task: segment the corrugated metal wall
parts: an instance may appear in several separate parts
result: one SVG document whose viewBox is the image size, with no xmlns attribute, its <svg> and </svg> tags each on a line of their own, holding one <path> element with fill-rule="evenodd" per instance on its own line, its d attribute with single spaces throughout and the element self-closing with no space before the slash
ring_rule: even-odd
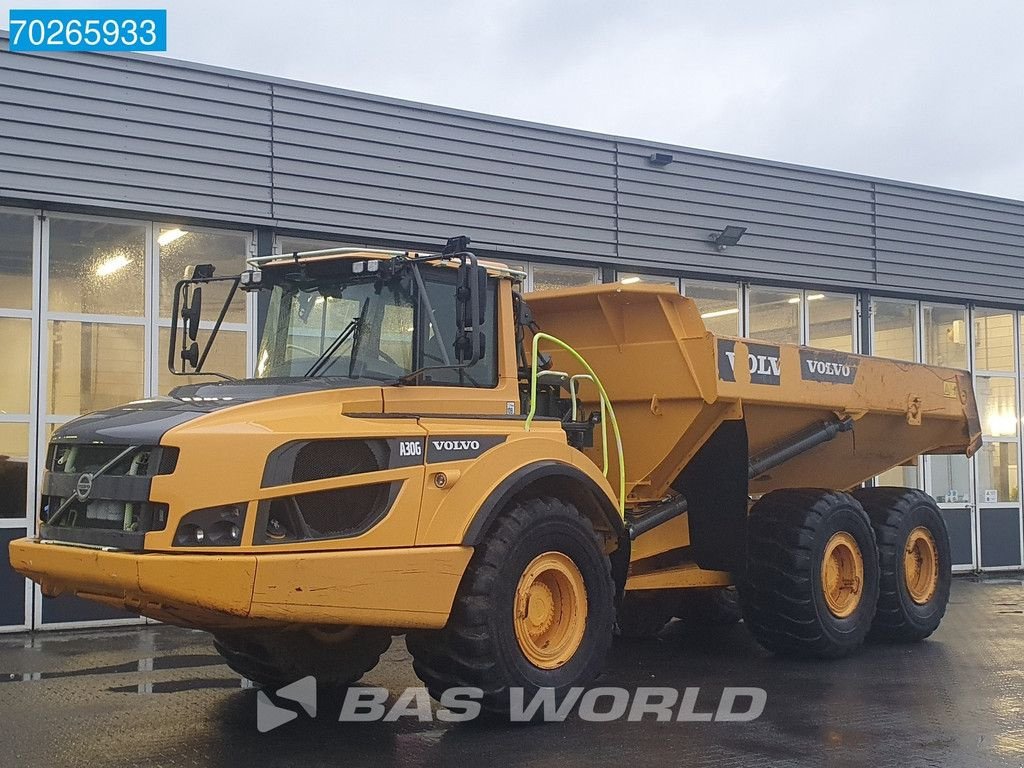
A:
<svg viewBox="0 0 1024 768">
<path fill-rule="evenodd" d="M 734 277 L 745 277 L 1024 304 L 1024 203 L 1013 202 L 523 123 L 153 58 L 87 54 L 67 56 L 10 54 L 0 38 L 0 199 L 93 207 L 273 226 L 330 236 L 432 243 L 453 234 L 468 233 L 481 250 Z M 707 233 L 730 223 L 749 228 L 741 244 L 722 253 L 708 246 Z M 651 167 L 646 158 L 655 150 L 671 152 L 675 161 L 664 168 Z"/>
</svg>

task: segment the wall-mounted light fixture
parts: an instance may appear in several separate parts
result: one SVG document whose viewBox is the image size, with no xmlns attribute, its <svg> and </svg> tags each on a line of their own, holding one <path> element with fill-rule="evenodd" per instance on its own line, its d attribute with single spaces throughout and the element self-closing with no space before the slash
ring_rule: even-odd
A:
<svg viewBox="0 0 1024 768">
<path fill-rule="evenodd" d="M 650 154 L 647 159 L 649 164 L 656 167 L 665 167 L 673 162 L 673 155 L 666 153 L 659 153 Z"/>
<path fill-rule="evenodd" d="M 723 251 L 728 247 L 736 245 L 740 240 L 746 231 L 745 227 L 730 225 L 718 232 L 709 233 L 708 240 L 715 245 L 719 251 Z"/>
</svg>

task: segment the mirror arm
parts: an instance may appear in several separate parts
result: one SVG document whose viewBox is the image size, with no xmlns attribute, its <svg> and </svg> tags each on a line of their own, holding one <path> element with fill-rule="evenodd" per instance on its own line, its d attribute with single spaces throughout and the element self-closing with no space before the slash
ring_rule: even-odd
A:
<svg viewBox="0 0 1024 768">
<path fill-rule="evenodd" d="M 219 314 L 194 371 L 196 373 L 200 373 L 215 339 L 220 329 L 240 282 L 240 276 L 235 276 L 232 280 L 228 295 L 222 306 Z M 223 374 L 211 374 L 221 376 L 226 379 L 231 379 Z"/>
</svg>

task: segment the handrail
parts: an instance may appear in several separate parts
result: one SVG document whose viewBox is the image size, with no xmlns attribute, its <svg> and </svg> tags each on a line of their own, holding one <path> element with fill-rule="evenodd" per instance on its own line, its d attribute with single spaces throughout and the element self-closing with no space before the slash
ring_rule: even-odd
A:
<svg viewBox="0 0 1024 768">
<path fill-rule="evenodd" d="M 606 405 L 609 418 L 611 422 L 615 439 L 618 458 L 619 478 L 619 512 L 621 517 L 625 519 L 625 474 L 621 435 L 610 399 L 598 376 L 582 356 L 568 344 L 560 339 L 544 332 L 537 332 L 533 334 L 532 350 L 530 407 L 525 423 L 525 430 L 529 431 L 536 414 L 538 367 L 538 346 L 541 339 L 546 339 L 556 344 L 571 354 L 585 369 L 589 373 L 598 389 L 602 401 L 602 405 Z"/>
<path fill-rule="evenodd" d="M 607 426 L 605 400 L 599 397 L 600 405 L 600 410 L 602 442 L 603 474 L 607 479 L 609 468 L 607 442 Z M 577 374 L 569 378 L 571 402 L 571 420 L 577 421 L 577 393 L 576 382 L 579 380 L 594 380 L 590 374 Z"/>
</svg>

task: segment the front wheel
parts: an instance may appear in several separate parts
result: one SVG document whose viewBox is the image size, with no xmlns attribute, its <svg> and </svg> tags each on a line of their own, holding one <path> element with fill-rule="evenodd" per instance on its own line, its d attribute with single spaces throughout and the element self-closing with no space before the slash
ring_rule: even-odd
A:
<svg viewBox="0 0 1024 768">
<path fill-rule="evenodd" d="M 407 644 L 414 659 L 414 670 L 436 699 L 450 687 L 473 687 L 483 690 L 482 708 L 493 714 L 509 713 L 511 689 L 522 689 L 523 701 L 528 703 L 540 688 L 553 688 L 558 701 L 573 687 L 590 683 L 602 669 L 611 641 L 615 618 L 614 587 L 609 560 L 589 520 L 573 506 L 553 498 L 535 498 L 519 502 L 502 515 L 472 557 L 461 584 L 447 624 L 441 631 L 418 631 L 407 634 Z"/>
</svg>

